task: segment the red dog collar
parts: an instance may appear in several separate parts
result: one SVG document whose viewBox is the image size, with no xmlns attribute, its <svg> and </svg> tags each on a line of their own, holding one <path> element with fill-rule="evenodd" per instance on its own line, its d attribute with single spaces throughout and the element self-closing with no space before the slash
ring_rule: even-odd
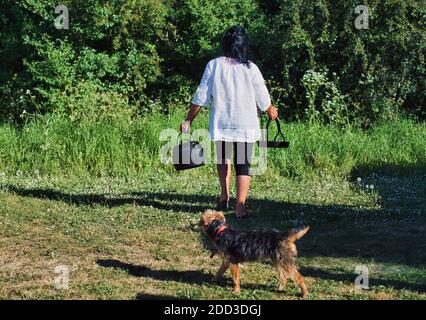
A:
<svg viewBox="0 0 426 320">
<path fill-rule="evenodd" d="M 221 225 L 217 230 L 215 236 L 213 240 L 216 241 L 220 240 L 219 239 L 219 237 L 223 232 L 227 228 L 226 225 Z"/>
</svg>

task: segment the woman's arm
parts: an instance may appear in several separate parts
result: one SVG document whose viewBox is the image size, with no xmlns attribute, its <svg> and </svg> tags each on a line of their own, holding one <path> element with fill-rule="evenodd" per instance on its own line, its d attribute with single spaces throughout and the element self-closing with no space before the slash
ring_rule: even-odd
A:
<svg viewBox="0 0 426 320">
<path fill-rule="evenodd" d="M 252 83 L 254 90 L 255 95 L 256 103 L 260 110 L 266 112 L 271 119 L 274 120 L 278 117 L 278 110 L 271 103 L 271 98 L 268 90 L 266 86 L 265 81 L 262 74 L 260 70 L 256 64 L 252 63 Z"/>
<path fill-rule="evenodd" d="M 194 96 L 189 110 L 187 116 L 186 120 L 182 122 L 181 127 L 181 132 L 186 133 L 189 131 L 190 124 L 195 118 L 198 113 L 201 109 L 201 107 L 208 104 L 211 98 L 212 94 L 212 60 L 206 65 L 201 81 L 199 85 Z"/>
<path fill-rule="evenodd" d="M 189 130 L 190 125 L 197 115 L 201 109 L 201 106 L 193 104 L 191 104 L 190 108 L 189 108 L 187 116 L 185 120 L 185 121 L 182 122 L 181 127 L 181 131 L 182 133 L 186 133 L 190 131 Z"/>
</svg>

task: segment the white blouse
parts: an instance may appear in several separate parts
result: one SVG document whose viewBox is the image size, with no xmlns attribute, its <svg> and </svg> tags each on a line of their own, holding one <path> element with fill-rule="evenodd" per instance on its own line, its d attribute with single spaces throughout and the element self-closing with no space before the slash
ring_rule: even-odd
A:
<svg viewBox="0 0 426 320">
<path fill-rule="evenodd" d="M 256 103 L 260 110 L 265 111 L 271 104 L 271 99 L 263 77 L 258 67 L 252 62 L 250 62 L 250 68 L 234 59 L 222 56 L 214 59 L 208 62 L 201 80 L 192 101 L 194 105 L 204 106 L 208 105 L 213 96 L 213 101 L 211 105 L 209 122 L 210 136 L 213 141 L 221 140 L 225 141 L 256 142 L 260 137 L 259 122 L 257 112 Z"/>
</svg>

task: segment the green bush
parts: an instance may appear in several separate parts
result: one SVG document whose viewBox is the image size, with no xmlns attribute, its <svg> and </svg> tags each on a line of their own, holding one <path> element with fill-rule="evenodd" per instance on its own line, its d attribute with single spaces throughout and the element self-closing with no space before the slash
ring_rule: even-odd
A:
<svg viewBox="0 0 426 320">
<path fill-rule="evenodd" d="M 91 122 L 106 121 L 112 122 L 123 121 L 129 122 L 133 119 L 137 112 L 134 106 L 129 105 L 128 97 L 115 91 L 109 91 L 91 82 L 78 82 L 75 86 L 67 87 L 65 91 L 59 92 L 51 98 L 52 103 L 57 106 L 54 112 L 62 116 L 68 117 L 73 121 L 83 122 L 87 121 Z"/>
<path fill-rule="evenodd" d="M 161 60 L 157 52 L 156 43 L 163 35 L 165 22 L 165 9 L 161 3 L 153 0 L 125 1 L 94 1 L 72 0 L 62 2 L 69 8 L 70 26 L 68 30 L 57 30 L 54 26 L 56 1 L 52 0 L 43 1 L 29 0 L 24 2 L 7 0 L 4 6 L 11 8 L 1 17 L 8 23 L 15 24 L 15 28 L 5 28 L 4 33 L 9 29 L 16 30 L 14 41 L 10 45 L 15 47 L 19 43 L 26 54 L 22 56 L 11 51 L 3 52 L 8 65 L 22 64 L 12 76 L 3 75 L 2 87 L 4 88 L 0 94 L 0 101 L 6 105 L 10 103 L 6 88 L 10 88 L 14 91 L 31 89 L 37 96 L 38 111 L 45 112 L 64 111 L 67 107 L 57 103 L 63 101 L 64 94 L 75 92 L 79 97 L 71 98 L 75 100 L 79 99 L 82 87 L 89 85 L 96 88 L 92 95 L 99 92 L 102 96 L 94 99 L 98 102 L 105 101 L 105 91 L 113 92 L 110 95 L 122 95 L 132 105 L 148 110 L 146 91 L 147 86 L 155 81 L 160 73 L 159 64 Z M 27 109 L 35 108 L 35 105 L 26 105 Z"/>
<path fill-rule="evenodd" d="M 419 112 L 424 102 L 424 95 L 426 83 L 426 32 L 425 28 L 426 8 L 424 0 L 406 1 L 385 0 L 381 1 L 365 1 L 370 13 L 369 30 L 357 30 L 354 25 L 354 21 L 357 16 L 353 9 L 360 3 L 354 0 L 334 1 L 301 1 L 285 0 L 283 1 L 267 1 L 274 10 L 269 10 L 269 18 L 272 22 L 270 32 L 264 35 L 262 55 L 258 57 L 268 78 L 272 76 L 283 88 L 282 100 L 290 117 L 302 115 L 310 104 L 302 80 L 308 70 L 320 71 L 328 70 L 327 79 L 334 78 L 336 88 L 346 97 L 351 117 L 367 121 L 382 118 L 397 113 L 402 107 L 411 112 Z M 318 109 L 327 99 L 327 95 L 323 94 L 315 102 Z"/>
<path fill-rule="evenodd" d="M 152 91 L 154 95 L 159 96 L 162 101 L 167 103 L 176 98 L 181 98 L 180 105 L 189 103 L 207 62 L 211 59 L 221 55 L 220 41 L 226 30 L 233 25 L 238 24 L 245 26 L 254 41 L 261 37 L 261 32 L 267 25 L 263 11 L 259 7 L 257 0 L 219 0 L 215 1 L 205 0 L 169 0 L 163 2 L 167 8 L 167 34 L 166 41 L 160 41 L 159 54 L 163 58 L 162 69 L 162 75 Z M 172 100 L 168 96 L 172 94 Z"/>
<path fill-rule="evenodd" d="M 84 98 L 78 92 L 89 86 L 96 88 L 95 93 L 100 95 L 96 103 L 104 103 L 106 91 L 114 97 L 123 97 L 130 109 L 135 108 L 142 114 L 155 110 L 166 111 L 189 102 L 207 61 L 221 54 L 219 42 L 225 30 L 232 25 L 240 24 L 246 27 L 253 43 L 252 60 L 258 64 L 269 84 L 273 99 L 287 119 L 310 118 L 316 113 L 315 118 L 340 125 L 350 122 L 368 126 L 375 120 L 394 119 L 402 110 L 424 116 L 426 84 L 426 0 L 400 0 L 366 1 L 370 13 L 369 30 L 357 30 L 354 25 L 358 0 L 331 1 L 279 0 L 110 0 L 67 0 L 62 2 L 70 9 L 70 30 L 57 30 L 54 26 L 56 0 L 2 0 L 0 7 L 0 118 L 18 119 L 24 110 L 30 113 L 65 112 L 63 94 L 78 94 L 74 101 Z M 306 89 L 306 81 L 310 71 L 325 76 L 314 97 Z"/>
<path fill-rule="evenodd" d="M 168 56 L 167 61 L 168 65 L 175 67 L 177 71 L 187 75 L 197 80 L 205 65 L 209 59 L 221 54 L 221 50 L 219 44 L 226 29 L 235 24 L 240 24 L 246 27 L 249 33 L 255 37 L 259 30 L 265 27 L 266 22 L 264 14 L 259 8 L 257 1 L 251 0 L 219 0 L 215 1 L 205 0 L 177 0 L 168 2 L 168 19 L 171 25 L 169 32 L 170 38 L 165 49 L 173 54 Z M 198 73 L 193 74 L 194 70 Z"/>
</svg>

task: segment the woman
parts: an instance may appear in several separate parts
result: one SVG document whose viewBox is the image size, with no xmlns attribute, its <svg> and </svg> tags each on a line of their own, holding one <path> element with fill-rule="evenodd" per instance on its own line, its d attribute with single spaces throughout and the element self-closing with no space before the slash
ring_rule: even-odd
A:
<svg viewBox="0 0 426 320">
<path fill-rule="evenodd" d="M 258 67 L 247 58 L 249 43 L 245 30 L 239 26 L 233 26 L 226 32 L 222 42 L 224 55 L 208 62 L 200 83 L 194 96 L 186 119 L 181 126 L 181 130 L 185 133 L 189 131 L 189 126 L 203 106 L 207 106 L 213 96 L 210 112 L 209 126 L 210 130 L 210 138 L 215 142 L 217 150 L 217 168 L 221 189 L 218 205 L 218 209 L 223 210 L 228 208 L 230 196 L 231 153 L 234 148 L 234 162 L 236 173 L 236 187 L 237 191 L 236 208 L 236 216 L 240 218 L 249 217 L 245 205 L 250 183 L 249 166 L 254 143 L 260 138 L 260 131 L 256 105 L 261 111 L 265 111 L 271 119 L 275 120 L 278 116 L 277 109 L 271 105 L 271 99 L 263 77 Z"/>
</svg>

